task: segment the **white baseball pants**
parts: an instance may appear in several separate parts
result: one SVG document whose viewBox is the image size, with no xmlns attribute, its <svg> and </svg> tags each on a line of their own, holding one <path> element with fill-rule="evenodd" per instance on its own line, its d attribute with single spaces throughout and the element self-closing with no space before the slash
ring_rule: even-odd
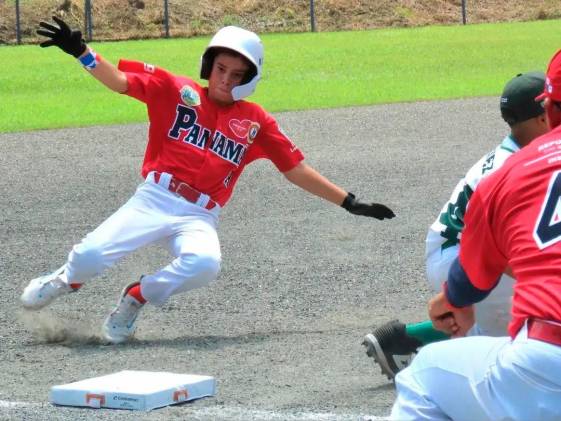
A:
<svg viewBox="0 0 561 421">
<path fill-rule="evenodd" d="M 527 421 L 531 420 L 552 421 L 561 419 L 561 347 L 537 340 L 527 338 L 527 331 L 525 326 L 512 342 L 510 337 L 499 338 L 476 336 L 454 339 L 430 344 L 423 347 L 410 366 L 398 373 L 395 379 L 397 398 L 392 409 L 391 419 L 400 421 L 413 420 L 495 421 L 506 420 Z"/>
<path fill-rule="evenodd" d="M 162 305 L 171 295 L 204 286 L 216 279 L 220 269 L 221 257 L 219 241 L 216 231 L 220 207 L 216 206 L 210 211 L 188 201 L 167 189 L 170 177 L 164 176 L 160 177 L 159 184 L 154 183 L 154 178 L 151 173 L 144 183 L 139 186 L 133 196 L 119 209 L 79 243 L 75 245 L 69 255 L 65 273 L 68 283 L 83 283 L 102 272 L 123 257 L 143 246 L 162 240 L 175 258 L 171 263 L 154 273 L 145 275 L 141 281 L 141 293 L 147 301 L 155 305 Z"/>
<path fill-rule="evenodd" d="M 476 324 L 468 331 L 467 336 L 477 335 L 498 336 L 503 336 L 507 335 L 507 326 L 511 317 L 510 315 L 512 304 L 513 289 L 515 281 L 513 278 L 507 275 L 503 275 L 500 280 L 499 283 L 485 299 L 475 305 L 475 314 Z M 444 281 L 447 280 L 450 267 L 452 263 L 459 253 L 459 247 L 458 245 L 441 250 L 440 247 L 429 249 L 427 240 L 426 271 L 427 279 L 431 287 L 435 293 L 440 292 Z"/>
</svg>

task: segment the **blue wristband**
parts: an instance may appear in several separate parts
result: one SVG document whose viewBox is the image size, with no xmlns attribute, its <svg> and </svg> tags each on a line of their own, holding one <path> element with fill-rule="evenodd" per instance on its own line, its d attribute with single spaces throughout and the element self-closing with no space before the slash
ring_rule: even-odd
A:
<svg viewBox="0 0 561 421">
<path fill-rule="evenodd" d="M 90 70 L 94 69 L 97 65 L 98 61 L 98 57 L 96 53 L 92 50 L 90 50 L 87 54 L 79 58 L 78 59 L 83 66 L 88 70 Z"/>
</svg>

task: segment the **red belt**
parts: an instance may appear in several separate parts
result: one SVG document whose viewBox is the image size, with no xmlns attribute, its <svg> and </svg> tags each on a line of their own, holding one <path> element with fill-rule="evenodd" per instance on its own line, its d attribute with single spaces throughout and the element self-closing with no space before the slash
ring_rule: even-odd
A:
<svg viewBox="0 0 561 421">
<path fill-rule="evenodd" d="M 177 194 L 181 196 L 190 202 L 197 205 L 200 198 L 204 194 L 193 188 L 186 183 L 179 180 L 174 177 L 172 177 L 168 186 L 168 190 Z M 210 210 L 214 208 L 217 204 L 210 197 L 204 208 Z M 154 172 L 154 179 L 157 184 L 158 183 L 161 175 L 162 174 L 158 172 Z"/>
<path fill-rule="evenodd" d="M 535 319 L 530 319 L 528 322 L 528 338 L 535 339 L 552 344 L 556 345 L 561 346 L 561 324 L 545 320 Z"/>
</svg>

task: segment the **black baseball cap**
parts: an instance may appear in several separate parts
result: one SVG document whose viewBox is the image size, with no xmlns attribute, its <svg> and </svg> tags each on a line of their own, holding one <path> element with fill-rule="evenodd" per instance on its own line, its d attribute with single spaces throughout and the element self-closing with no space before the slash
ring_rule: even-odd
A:
<svg viewBox="0 0 561 421">
<path fill-rule="evenodd" d="M 543 103 L 536 101 L 536 97 L 544 92 L 545 80 L 545 73 L 538 71 L 519 74 L 508 82 L 505 86 L 500 99 L 500 108 L 502 117 L 510 126 L 538 116 L 544 113 Z"/>
</svg>

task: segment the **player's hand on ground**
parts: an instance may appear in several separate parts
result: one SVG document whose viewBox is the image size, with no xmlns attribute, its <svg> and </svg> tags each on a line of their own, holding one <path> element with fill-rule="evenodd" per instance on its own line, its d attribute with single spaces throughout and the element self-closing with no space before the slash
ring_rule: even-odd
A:
<svg viewBox="0 0 561 421">
<path fill-rule="evenodd" d="M 473 306 L 458 308 L 451 306 L 443 292 L 435 296 L 429 301 L 428 306 L 429 316 L 435 328 L 453 337 L 460 337 L 465 336 L 468 331 L 473 325 L 475 321 Z"/>
<path fill-rule="evenodd" d="M 352 193 L 348 193 L 347 197 L 346 197 L 341 206 L 349 212 L 356 215 L 364 216 L 373 217 L 380 220 L 393 218 L 395 215 L 393 211 L 385 205 L 376 203 L 370 203 L 370 204 L 361 202 L 355 198 L 355 197 Z"/>
<path fill-rule="evenodd" d="M 58 25 L 58 27 L 47 22 L 41 21 L 39 25 L 42 29 L 37 29 L 37 34 L 47 37 L 49 39 L 40 43 L 40 47 L 44 48 L 52 46 L 57 46 L 65 52 L 77 58 L 85 52 L 87 47 L 85 42 L 82 37 L 81 31 L 77 30 L 71 30 L 67 24 L 61 19 L 53 15 L 53 19 Z"/>
</svg>

